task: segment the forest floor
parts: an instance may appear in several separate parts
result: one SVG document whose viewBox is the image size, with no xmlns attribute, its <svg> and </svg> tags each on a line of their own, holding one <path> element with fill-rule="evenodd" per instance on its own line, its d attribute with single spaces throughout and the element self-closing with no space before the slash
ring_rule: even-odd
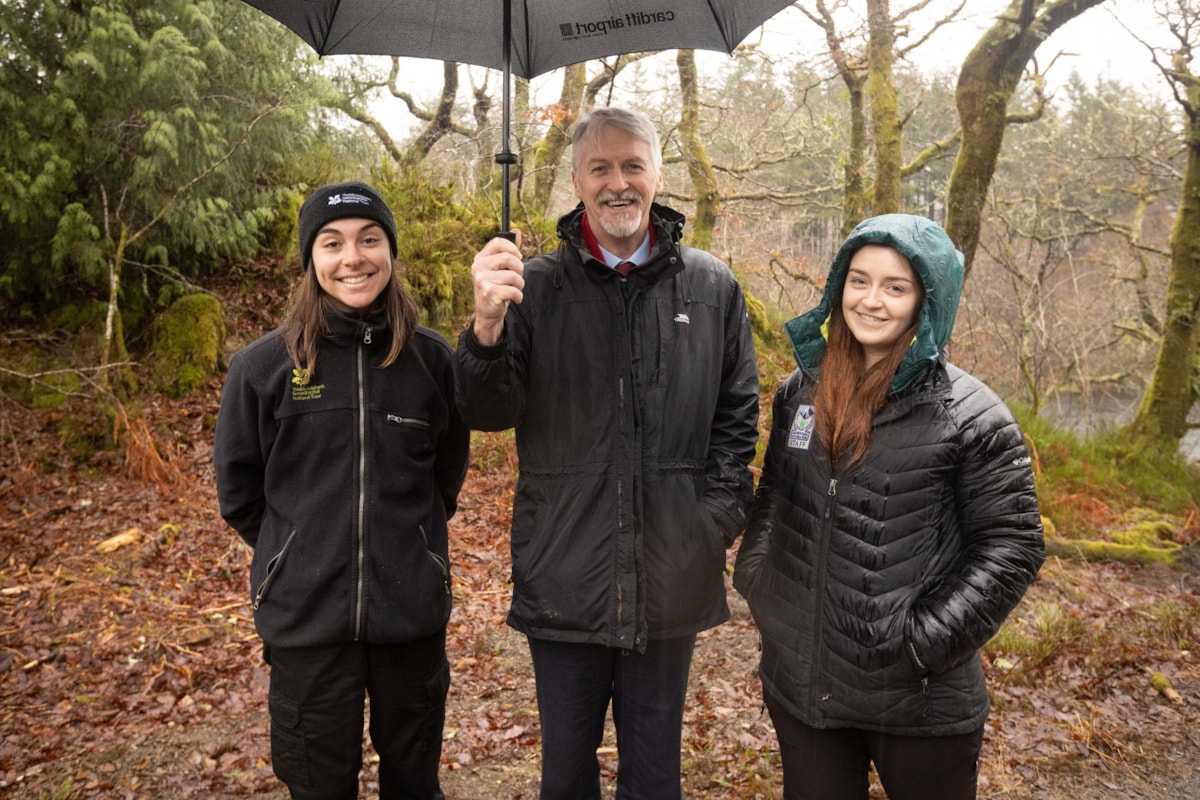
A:
<svg viewBox="0 0 1200 800">
<path fill-rule="evenodd" d="M 210 456 L 220 388 L 216 380 L 208 391 L 183 400 L 139 397 L 138 422 L 117 428 L 118 444 L 82 461 L 70 452 L 84 412 L 76 400 L 57 410 L 31 410 L 0 392 L 0 797 L 15 800 L 241 798 L 284 800 L 287 794 L 271 773 L 266 703 L 267 673 L 252 622 L 248 586 L 249 551 L 218 516 Z M 1003 631 L 982 653 L 994 707 L 986 730 L 979 795 L 986 800 L 1200 799 L 1200 657 L 1190 648 L 1200 643 L 1200 573 L 1174 568 L 1050 559 Z M 527 646 L 504 622 L 509 596 L 508 532 L 515 467 L 511 436 L 475 434 L 468 476 L 451 529 L 455 605 L 447 634 L 452 677 L 443 747 L 443 787 L 449 800 L 528 800 L 537 796 L 540 736 Z M 683 736 L 684 796 L 710 798 L 780 798 L 779 755 L 757 682 L 758 639 L 744 602 L 730 589 L 731 622 L 700 635 L 692 670 Z M 608 797 L 615 777 L 616 749 L 610 730 L 599 752 Z M 377 797 L 376 765 L 366 742 L 361 796 Z M 268 323 L 267 303 L 244 297 L 239 307 L 261 309 L 242 330 Z"/>
<path fill-rule="evenodd" d="M 247 599 L 248 551 L 217 515 L 211 469 L 211 425 L 218 397 L 216 389 L 200 401 L 161 402 L 145 410 L 157 436 L 174 436 L 164 484 L 129 474 L 130 456 L 111 453 L 82 468 L 67 463 L 52 415 L 4 404 L 0 485 L 0 796 L 16 798 L 286 798 L 271 773 L 266 702 L 267 678 Z M 1183 641 L 1200 634 L 1200 576 L 1170 568 L 1050 560 L 1014 616 L 1015 632 L 1027 638 L 1017 654 L 995 646 L 983 654 L 995 706 L 987 728 L 980 784 L 982 798 L 1073 800 L 1134 797 L 1161 800 L 1200 797 L 1200 664 Z M 451 800 L 536 798 L 540 741 L 529 656 L 523 639 L 503 623 L 508 598 L 507 533 L 513 472 L 509 445 L 499 437 L 480 438 L 452 531 L 456 605 L 447 642 L 453 671 L 443 754 L 444 789 Z M 733 621 L 701 635 L 692 671 L 684 734 L 684 787 L 688 797 L 778 798 L 780 764 L 755 677 L 758 640 L 744 603 L 730 590 Z M 615 745 L 610 734 L 600 752 L 606 785 L 614 780 Z M 361 796 L 376 796 L 375 767 L 367 745 Z"/>
</svg>

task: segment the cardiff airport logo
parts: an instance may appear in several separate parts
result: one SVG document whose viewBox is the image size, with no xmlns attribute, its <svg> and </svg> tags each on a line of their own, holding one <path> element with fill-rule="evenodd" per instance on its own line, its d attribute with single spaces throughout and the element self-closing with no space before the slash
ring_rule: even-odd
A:
<svg viewBox="0 0 1200 800">
<path fill-rule="evenodd" d="M 675 12 L 671 10 L 663 11 L 636 11 L 627 13 L 621 16 L 615 16 L 597 20 L 560 23 L 560 32 L 564 41 L 568 41 L 607 35 L 612 32 L 644 26 L 670 23 L 675 21 Z"/>
</svg>

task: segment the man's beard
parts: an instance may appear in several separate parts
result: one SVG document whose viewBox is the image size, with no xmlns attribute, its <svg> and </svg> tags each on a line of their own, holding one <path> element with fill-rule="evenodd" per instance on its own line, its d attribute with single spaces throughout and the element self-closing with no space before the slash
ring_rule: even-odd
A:
<svg viewBox="0 0 1200 800">
<path fill-rule="evenodd" d="M 598 221 L 601 227 L 611 236 L 621 239 L 626 239 L 638 233 L 643 221 L 641 196 L 634 193 L 621 194 L 623 195 L 607 194 L 597 198 L 597 202 L 602 205 L 614 201 L 625 200 L 631 203 L 615 217 L 604 215 Z"/>
</svg>

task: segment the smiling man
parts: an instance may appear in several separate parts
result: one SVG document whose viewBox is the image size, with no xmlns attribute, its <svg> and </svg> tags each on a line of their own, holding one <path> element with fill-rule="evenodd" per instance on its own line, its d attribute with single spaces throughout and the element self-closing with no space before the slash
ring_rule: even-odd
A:
<svg viewBox="0 0 1200 800">
<path fill-rule="evenodd" d="M 581 204 L 558 221 L 559 249 L 523 264 L 518 242 L 495 238 L 474 259 L 475 318 L 459 339 L 456 390 L 460 412 L 471 427 L 484 430 L 516 429 L 520 473 L 513 505 L 512 542 L 513 598 L 507 622 L 527 636 L 534 666 L 543 744 L 541 798 L 600 798 L 597 752 L 611 703 L 619 753 L 617 798 L 680 798 L 680 733 L 695 634 L 729 619 L 724 580 L 725 552 L 743 529 L 753 481 L 748 468 L 757 440 L 758 383 L 754 350 L 743 294 L 728 266 L 707 253 L 680 245 L 684 216 L 653 201 L 663 184 L 658 134 L 647 116 L 636 112 L 606 108 L 583 115 L 572 130 L 572 185 Z"/>
</svg>

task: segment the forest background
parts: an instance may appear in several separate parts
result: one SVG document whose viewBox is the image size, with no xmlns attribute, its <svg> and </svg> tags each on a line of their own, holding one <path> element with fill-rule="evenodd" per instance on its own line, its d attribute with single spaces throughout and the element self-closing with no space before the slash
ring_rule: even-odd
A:
<svg viewBox="0 0 1200 800">
<path fill-rule="evenodd" d="M 815 303 L 832 253 L 857 220 L 893 210 L 921 214 L 943 223 L 969 261 L 969 277 L 950 358 L 992 384 L 1019 412 L 1034 455 L 1051 559 L 1029 597 L 984 654 L 995 702 L 984 795 L 1028 797 L 1052 784 L 1088 798 L 1069 782 L 1090 773 L 1094 792 L 1129 781 L 1148 795 L 1163 773 L 1162 797 L 1182 797 L 1200 781 L 1199 680 L 1190 654 L 1200 618 L 1194 573 L 1198 488 L 1190 423 L 1200 388 L 1196 316 L 1200 292 L 1200 5 L 1193 0 L 1017 0 L 968 4 L 960 0 L 805 0 L 720 60 L 690 51 L 632 55 L 575 65 L 514 87 L 514 220 L 532 253 L 554 247 L 553 218 L 572 206 L 566 130 L 582 108 L 619 103 L 649 112 L 663 136 L 667 202 L 689 214 L 688 239 L 731 264 L 750 296 L 765 402 L 792 366 L 779 324 Z M 291 32 L 237 0 L 8 0 L 0 6 L 0 445 L 0 791 L 29 797 L 157 796 L 203 779 L 214 797 L 272 791 L 261 718 L 264 695 L 244 586 L 249 555 L 216 517 L 209 454 L 225 358 L 275 325 L 297 268 L 294 222 L 300 201 L 314 185 L 357 176 L 379 185 L 397 213 L 402 261 L 426 323 L 454 339 L 471 311 L 470 258 L 498 225 L 499 75 L 476 67 L 341 57 L 319 61 Z M 463 718 L 449 730 L 445 757 L 461 797 L 498 797 L 490 767 L 515 798 L 528 790 L 538 731 L 520 644 L 504 628 L 507 504 L 514 473 L 511 435 L 479 435 L 459 520 L 452 702 Z M 713 634 L 694 678 L 698 709 L 689 719 L 687 791 L 694 796 L 777 796 L 778 764 L 749 669 L 754 631 L 732 592 L 736 621 Z M 1048 48 L 1054 33 L 1097 13 L 1138 22 L 1121 49 L 1154 76 L 1151 85 L 1071 71 L 1071 54 Z M 955 70 L 930 70 L 917 54 L 945 35 L 971 39 Z M 803 29 L 804 47 L 780 46 Z M 208 731 L 182 749 L 180 735 Z"/>
</svg>

